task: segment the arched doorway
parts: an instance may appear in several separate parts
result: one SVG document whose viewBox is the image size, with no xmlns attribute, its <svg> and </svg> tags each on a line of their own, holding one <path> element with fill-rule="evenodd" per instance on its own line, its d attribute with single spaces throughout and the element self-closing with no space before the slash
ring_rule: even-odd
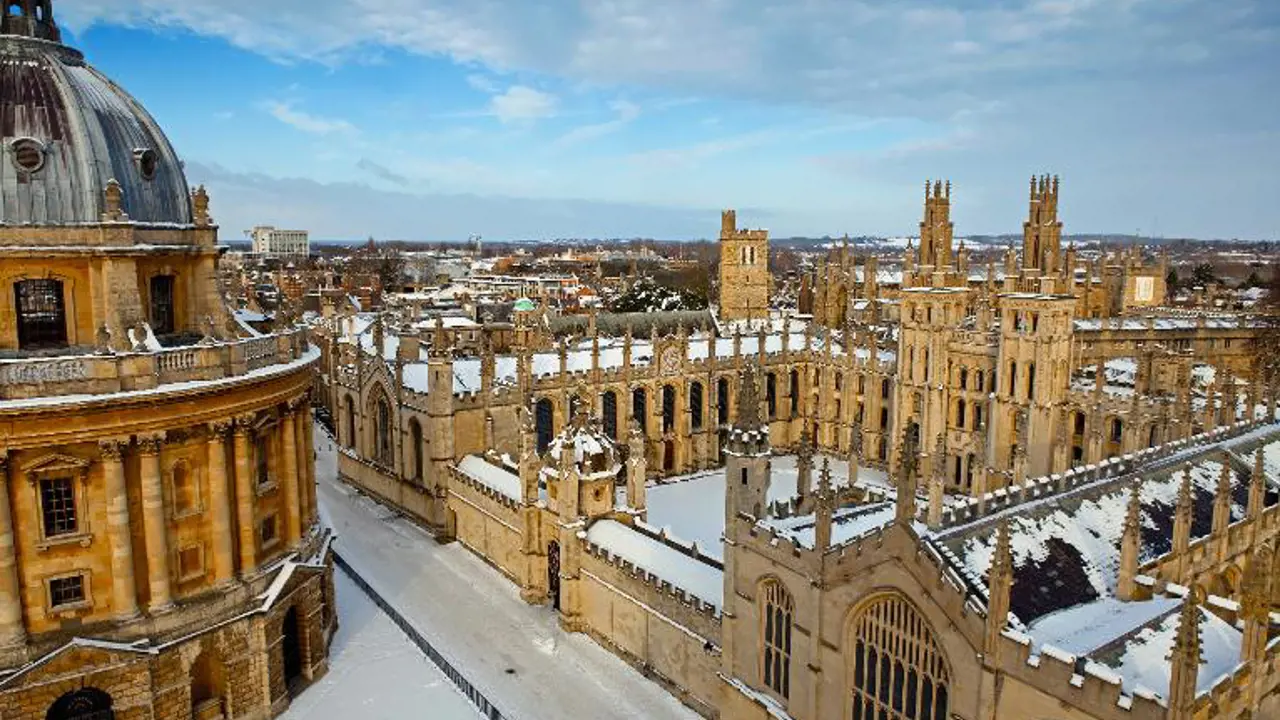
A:
<svg viewBox="0 0 1280 720">
<path fill-rule="evenodd" d="M 222 711 L 222 698 L 225 693 L 225 679 L 222 665 L 215 652 L 206 648 L 192 665 L 190 672 L 191 690 L 192 716 L 196 718 L 219 716 Z M 214 708 L 218 708 L 217 713 L 210 714 Z"/>
<path fill-rule="evenodd" d="M 302 678 L 303 672 L 303 661 L 297 607 L 293 606 L 285 614 L 282 625 L 282 642 L 283 666 L 285 683 L 290 695 L 294 694 L 296 686 Z"/>
<path fill-rule="evenodd" d="M 85 688 L 64 694 L 55 701 L 46 714 L 46 720 L 114 720 L 113 702 L 111 696 L 104 692 L 95 688 Z"/>
<path fill-rule="evenodd" d="M 664 444 L 664 454 L 663 465 L 664 471 L 669 473 L 674 471 L 675 467 L 675 444 L 674 440 L 667 440 Z"/>
<path fill-rule="evenodd" d="M 560 611 L 560 548 L 558 542 L 552 540 L 548 547 L 548 562 L 547 566 L 548 580 L 548 595 L 555 610 Z"/>
</svg>

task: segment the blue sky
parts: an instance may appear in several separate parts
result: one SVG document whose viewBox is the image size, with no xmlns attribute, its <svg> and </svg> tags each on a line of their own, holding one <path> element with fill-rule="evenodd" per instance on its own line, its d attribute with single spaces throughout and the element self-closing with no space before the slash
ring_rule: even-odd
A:
<svg viewBox="0 0 1280 720">
<path fill-rule="evenodd" d="M 1030 174 L 1048 172 L 1063 176 L 1062 213 L 1068 232 L 1140 232 L 1170 236 L 1276 238 L 1280 223 L 1280 4 L 1270 0 L 591 0 L 535 2 L 527 0 L 56 0 L 55 17 L 90 61 L 138 97 L 167 129 L 194 181 L 210 185 L 214 215 L 228 238 L 257 222 L 310 229 L 317 237 L 455 240 L 477 232 L 491 239 L 578 236 L 708 237 L 718 231 L 718 208 L 737 207 L 742 221 L 780 234 L 910 234 L 919 222 L 921 188 L 926 178 L 951 178 L 957 234 L 1019 232 Z"/>
</svg>

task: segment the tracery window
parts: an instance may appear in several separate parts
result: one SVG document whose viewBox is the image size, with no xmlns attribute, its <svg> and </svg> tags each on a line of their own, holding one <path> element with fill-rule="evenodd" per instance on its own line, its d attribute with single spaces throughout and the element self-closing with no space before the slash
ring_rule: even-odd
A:
<svg viewBox="0 0 1280 720">
<path fill-rule="evenodd" d="M 853 655 L 849 666 L 853 720 L 947 720 L 949 705 L 949 669 L 926 621 L 903 596 L 887 595 L 873 601 L 856 616 L 850 629 Z"/>
<path fill-rule="evenodd" d="M 611 439 L 618 440 L 617 413 L 617 396 L 615 392 L 611 391 L 606 391 L 602 396 L 602 421 L 604 433 Z"/>
<path fill-rule="evenodd" d="M 376 454 L 378 461 L 385 465 L 391 465 L 394 460 L 394 455 L 392 443 L 390 406 L 385 399 L 380 398 L 377 403 L 376 410 L 376 424 L 375 428 Z"/>
<path fill-rule="evenodd" d="M 778 580 L 769 580 L 762 586 L 762 677 L 764 685 L 784 699 L 789 696 L 792 624 L 794 609 L 794 603 L 790 594 Z"/>
<path fill-rule="evenodd" d="M 662 391 L 662 430 L 664 434 L 673 432 L 675 428 L 675 420 L 676 392 L 674 387 L 670 385 L 665 385 Z"/>
<path fill-rule="evenodd" d="M 703 425 L 703 385 L 699 382 L 694 382 L 690 385 L 689 398 L 689 408 L 691 419 L 691 426 L 693 430 L 701 430 Z"/>
<path fill-rule="evenodd" d="M 718 378 L 716 391 L 717 395 L 717 401 L 718 421 L 721 425 L 725 425 L 729 423 L 730 404 L 730 388 L 728 378 Z"/>
<path fill-rule="evenodd" d="M 771 420 L 776 418 L 777 414 L 777 385 L 775 373 L 768 373 L 766 376 L 766 405 L 768 417 Z"/>
<path fill-rule="evenodd" d="M 424 473 L 423 436 L 421 426 L 416 418 L 411 418 L 409 423 L 413 462 L 412 466 L 414 479 L 420 481 L 424 478 Z"/>
<path fill-rule="evenodd" d="M 542 454 L 546 452 L 553 438 L 553 419 L 554 409 L 550 399 L 544 398 L 537 401 L 535 405 L 535 432 L 537 453 Z"/>
</svg>

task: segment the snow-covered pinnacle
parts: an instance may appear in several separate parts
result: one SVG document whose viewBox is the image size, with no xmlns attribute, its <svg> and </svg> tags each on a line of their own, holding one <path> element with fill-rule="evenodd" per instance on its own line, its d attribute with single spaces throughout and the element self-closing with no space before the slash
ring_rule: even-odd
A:
<svg viewBox="0 0 1280 720">
<path fill-rule="evenodd" d="M 584 415 L 579 414 L 574 423 L 567 427 L 550 444 L 548 454 L 553 461 L 551 467 L 564 467 L 566 463 L 576 465 L 578 475 L 585 479 L 603 473 L 616 476 L 621 466 L 618 460 L 619 455 L 615 443 L 602 432 L 596 422 L 586 420 Z"/>
<path fill-rule="evenodd" d="M 739 431 L 754 431 L 762 428 L 760 414 L 757 383 L 758 379 L 755 364 L 748 362 L 741 378 L 739 389 L 737 415 L 734 427 Z"/>
</svg>

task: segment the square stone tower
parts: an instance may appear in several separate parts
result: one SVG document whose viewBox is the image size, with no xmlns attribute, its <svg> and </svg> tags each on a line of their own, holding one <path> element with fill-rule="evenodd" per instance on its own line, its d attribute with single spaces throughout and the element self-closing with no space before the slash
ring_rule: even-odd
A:
<svg viewBox="0 0 1280 720">
<path fill-rule="evenodd" d="M 771 280 L 768 264 L 769 243 L 767 230 L 738 230 L 735 210 L 727 210 L 722 213 L 722 228 L 719 242 L 721 252 L 719 278 L 720 294 L 720 316 L 722 320 L 751 320 L 768 318 Z"/>
</svg>

